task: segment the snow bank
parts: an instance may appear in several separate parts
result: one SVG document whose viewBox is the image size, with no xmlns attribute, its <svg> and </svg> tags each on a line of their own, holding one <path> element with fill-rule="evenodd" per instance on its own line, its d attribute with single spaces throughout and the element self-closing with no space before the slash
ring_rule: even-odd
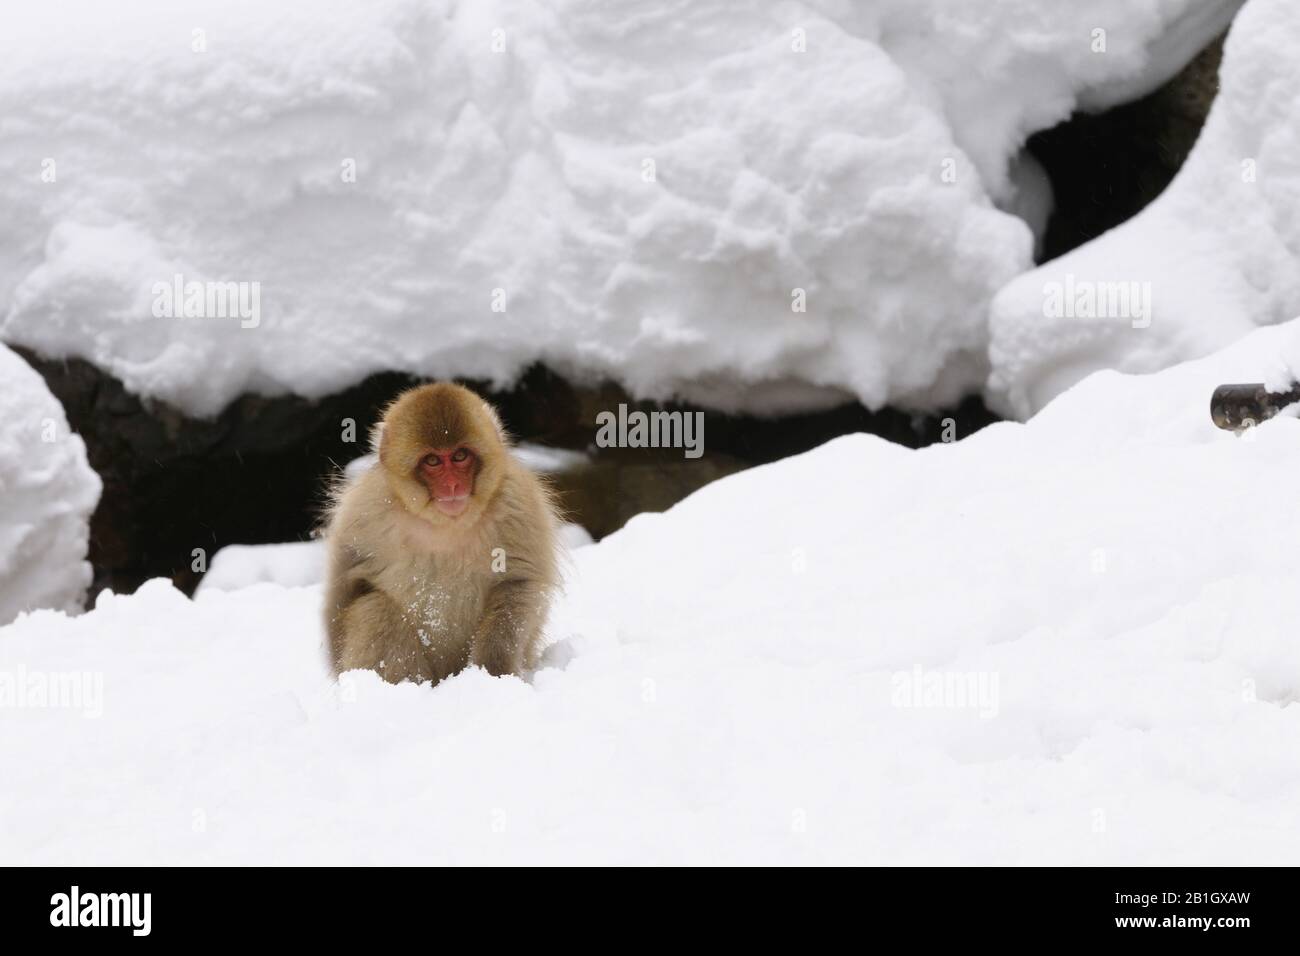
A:
<svg viewBox="0 0 1300 956">
<path fill-rule="evenodd" d="M 1026 225 L 992 207 L 988 197 L 1040 220 L 1045 205 L 1027 163 L 1013 182 L 1007 163 L 1030 132 L 1061 120 L 1080 102 L 1101 102 L 1161 80 L 1231 16 L 1236 0 L 1099 0 L 1084 11 L 1069 0 L 1011 0 L 955 6 L 945 0 L 884 0 L 868 4 L 698 2 L 651 9 L 633 0 L 296 2 L 140 0 L 125 10 L 93 0 L 63 0 L 11 15 L 0 38 L 0 160 L 23 173 L 0 180 L 0 206 L 10 239 L 0 246 L 0 339 L 96 362 L 139 394 L 166 399 L 193 413 L 213 413 L 242 391 L 330 393 L 378 369 L 475 376 L 503 386 L 536 359 L 578 379 L 615 378 L 644 398 L 684 397 L 730 409 L 796 408 L 854 394 L 870 405 L 944 403 L 985 381 L 988 301 L 996 290 L 1031 263 Z M 1107 29 L 1106 53 L 1094 52 L 1096 29 Z"/>
<path fill-rule="evenodd" d="M 1147 372 L 1211 352 L 1258 326 L 1288 320 L 1300 311 L 1300 118 L 1295 105 L 1300 83 L 1300 19 L 1289 0 L 1252 0 L 1233 23 L 1220 72 L 1221 90 L 1192 154 L 1168 189 L 1138 216 L 1074 251 L 1016 279 L 998 294 L 991 309 L 993 378 L 990 385 L 1011 412 L 1024 418 L 1069 386 L 1100 367 Z M 1068 284 L 1079 298 L 1114 283 L 1139 283 L 1150 297 L 1150 311 L 1075 309 L 1072 314 L 1051 301 Z"/>
<path fill-rule="evenodd" d="M 273 583 L 288 587 L 300 587 L 322 583 L 325 574 L 326 554 L 324 541 L 314 541 L 251 545 L 229 545 L 217 551 L 207 572 L 200 581 L 199 589 L 231 591 L 262 583 Z"/>
<path fill-rule="evenodd" d="M 24 863 L 672 863 L 837 862 L 867 863 L 1284 864 L 1300 854 L 1300 766 L 1293 755 L 1300 730 L 1300 574 L 1290 557 L 1300 536 L 1300 514 L 1277 493 L 1300 468 L 1300 420 L 1277 417 L 1240 439 L 1210 426 L 1208 396 L 1220 381 L 1283 381 L 1300 374 L 1300 321 L 1260 331 L 1223 353 L 1146 378 L 1101 372 L 1064 395 L 1028 424 L 1000 423 L 958 443 L 913 451 L 862 435 L 713 483 L 664 515 L 642 516 L 602 543 L 575 551 L 569 591 L 554 615 L 551 663 L 528 683 L 469 671 L 434 688 L 386 685 L 368 672 L 329 682 L 320 648 L 319 591 L 262 585 L 188 600 L 159 580 L 130 597 L 106 595 L 80 619 L 40 611 L 0 631 L 0 673 L 34 688 L 66 687 L 63 708 L 29 706 L 4 715 L 0 765 L 25 768 L 6 783 L 0 858 Z"/>
<path fill-rule="evenodd" d="M 70 430 L 63 409 L 37 373 L 13 352 L 0 344 L 0 625 L 11 621 L 22 611 L 37 608 L 55 608 L 70 612 L 80 610 L 93 571 L 86 560 L 90 519 L 99 498 L 102 483 L 89 466 L 82 440 Z"/>
</svg>

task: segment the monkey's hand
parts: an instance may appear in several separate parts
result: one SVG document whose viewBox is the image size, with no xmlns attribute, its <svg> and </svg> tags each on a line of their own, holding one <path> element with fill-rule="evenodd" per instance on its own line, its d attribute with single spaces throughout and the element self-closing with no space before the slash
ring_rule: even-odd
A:
<svg viewBox="0 0 1300 956">
<path fill-rule="evenodd" d="M 489 593 L 483 616 L 474 634 L 470 662 L 473 666 L 481 666 L 494 676 L 521 673 L 529 650 L 539 639 L 547 597 L 542 588 L 527 580 L 517 579 L 504 581 L 494 586 Z"/>
</svg>

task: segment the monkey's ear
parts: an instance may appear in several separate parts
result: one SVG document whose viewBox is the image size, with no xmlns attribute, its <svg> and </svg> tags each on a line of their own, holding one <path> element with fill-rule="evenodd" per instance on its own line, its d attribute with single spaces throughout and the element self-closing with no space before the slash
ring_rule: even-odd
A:
<svg viewBox="0 0 1300 956">
<path fill-rule="evenodd" d="M 504 444 L 509 444 L 509 440 L 496 409 L 490 403 L 485 400 L 481 400 L 481 402 L 484 412 L 492 423 L 496 433 L 497 438 Z"/>
</svg>

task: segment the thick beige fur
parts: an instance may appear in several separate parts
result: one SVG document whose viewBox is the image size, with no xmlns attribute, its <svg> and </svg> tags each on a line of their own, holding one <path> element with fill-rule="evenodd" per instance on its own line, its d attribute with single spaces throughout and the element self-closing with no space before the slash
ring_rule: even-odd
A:
<svg viewBox="0 0 1300 956">
<path fill-rule="evenodd" d="M 355 668 L 373 669 L 388 681 L 436 682 L 473 664 L 495 675 L 519 674 L 535 666 L 550 600 L 558 582 L 556 550 L 558 521 L 551 494 L 542 480 L 515 460 L 494 410 L 473 392 L 452 384 L 441 383 L 408 390 L 389 406 L 375 438 L 379 462 L 354 483 L 336 490 L 327 517 L 328 564 L 325 610 L 331 664 L 336 674 Z M 416 470 L 430 448 L 469 447 L 481 462 L 466 512 L 453 518 L 438 512 Z"/>
</svg>

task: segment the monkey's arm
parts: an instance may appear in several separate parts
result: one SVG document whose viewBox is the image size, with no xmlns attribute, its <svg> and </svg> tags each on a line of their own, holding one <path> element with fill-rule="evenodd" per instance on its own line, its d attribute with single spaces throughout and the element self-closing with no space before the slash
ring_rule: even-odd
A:
<svg viewBox="0 0 1300 956">
<path fill-rule="evenodd" d="M 389 655 L 389 643 L 402 629 L 402 615 L 395 603 L 375 587 L 362 568 L 359 556 L 351 547 L 336 543 L 330 556 L 330 573 L 325 595 L 326 625 L 330 649 L 330 658 L 336 675 L 344 671 L 356 668 L 376 669 Z"/>
<path fill-rule="evenodd" d="M 391 684 L 410 679 L 420 684 L 435 677 L 433 664 L 418 641 L 406 616 L 392 598 L 363 579 L 356 579 L 351 585 L 345 599 L 329 621 L 333 665 L 336 674 L 355 669 L 372 669 Z"/>
<path fill-rule="evenodd" d="M 471 653 L 471 664 L 484 667 L 491 675 L 518 674 L 530 660 L 540 640 L 548 597 L 544 585 L 525 579 L 513 579 L 498 583 L 489 592 L 482 618 L 474 634 Z"/>
</svg>

